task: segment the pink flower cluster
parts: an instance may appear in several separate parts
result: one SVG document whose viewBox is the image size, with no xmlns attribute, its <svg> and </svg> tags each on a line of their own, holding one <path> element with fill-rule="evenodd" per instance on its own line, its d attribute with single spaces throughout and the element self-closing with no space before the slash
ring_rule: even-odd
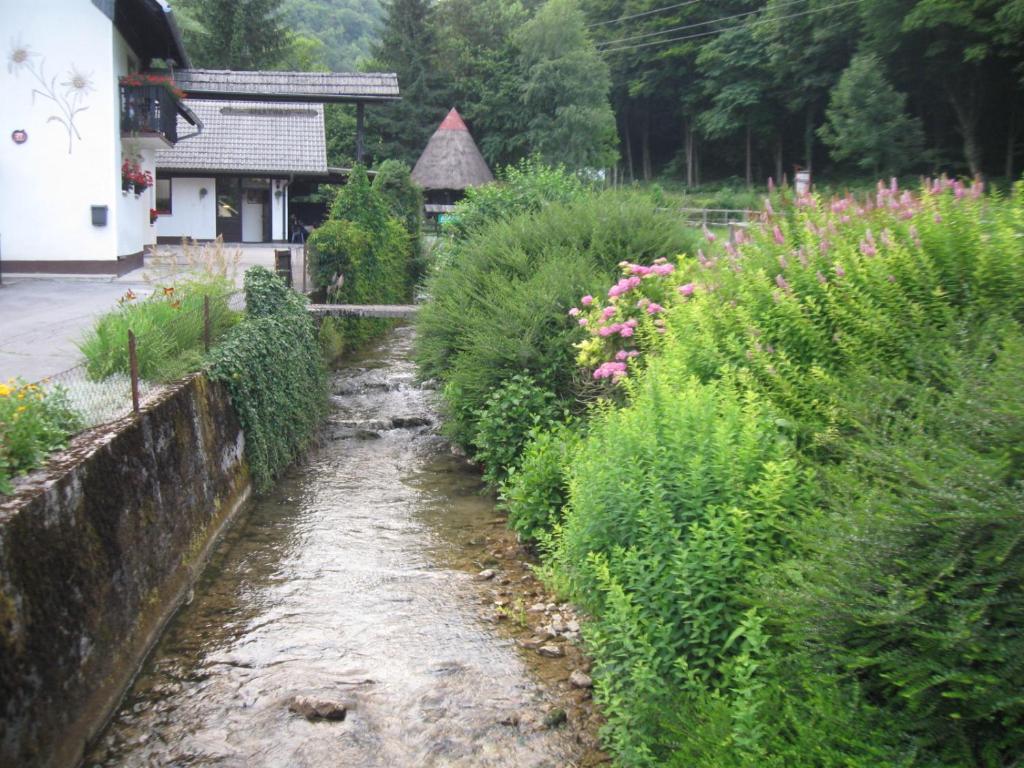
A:
<svg viewBox="0 0 1024 768">
<path fill-rule="evenodd" d="M 676 271 L 676 266 L 663 257 L 648 265 L 624 261 L 618 264 L 624 275 L 607 291 L 608 304 L 604 307 L 591 295 L 582 296 L 579 307 L 571 307 L 568 314 L 589 332 L 591 338 L 579 345 L 581 365 L 594 366 L 593 377 L 598 380 L 605 379 L 617 381 L 628 374 L 627 362 L 640 356 L 641 352 L 636 347 L 638 340 L 648 338 L 637 336 L 642 324 L 660 334 L 666 333 L 664 315 L 671 302 L 693 295 L 695 284 L 675 286 L 668 281 Z"/>
<path fill-rule="evenodd" d="M 614 382 L 627 375 L 627 365 L 625 362 L 612 361 L 601 364 L 594 372 L 592 377 L 598 380 L 611 377 Z"/>
</svg>

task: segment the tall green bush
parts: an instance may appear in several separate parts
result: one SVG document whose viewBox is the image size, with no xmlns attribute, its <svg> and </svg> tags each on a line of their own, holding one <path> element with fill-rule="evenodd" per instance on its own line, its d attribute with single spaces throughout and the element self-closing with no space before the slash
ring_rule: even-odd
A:
<svg viewBox="0 0 1024 768">
<path fill-rule="evenodd" d="M 1024 349 L 1024 189 L 1008 200 L 941 179 L 918 196 L 880 185 L 872 201 L 802 199 L 773 213 L 738 246 L 704 243 L 705 254 L 666 277 L 682 287 L 665 309 L 666 333 L 617 379 L 625 404 L 599 407 L 570 462 L 560 462 L 569 497 L 560 496 L 550 473 L 535 469 L 546 439 L 536 436 L 508 487 L 519 499 L 551 499 L 547 514 L 524 506 L 551 547 L 547 567 L 551 580 L 594 615 L 584 632 L 594 658 L 595 692 L 608 720 L 606 742 L 623 766 L 1011 766 L 1024 747 L 1022 633 L 1019 599 L 1024 562 L 1021 360 Z M 623 306 L 638 294 L 625 282 Z"/>
<path fill-rule="evenodd" d="M 465 198 L 457 204 L 454 212 L 444 227 L 444 232 L 458 240 L 464 239 L 493 222 L 511 219 L 526 213 L 536 213 L 550 203 L 567 203 L 581 199 L 587 192 L 586 187 L 579 177 L 562 167 L 548 167 L 537 157 L 523 159 L 519 164 L 499 170 L 496 183 L 467 189 Z"/>
<path fill-rule="evenodd" d="M 573 401 L 587 386 L 574 369 L 572 344 L 582 339 L 581 329 L 566 322 L 566 311 L 585 293 L 599 291 L 622 259 L 648 259 L 690 250 L 697 237 L 674 217 L 657 212 L 643 196 L 620 192 L 592 193 L 570 203 L 552 203 L 538 211 L 523 213 L 507 221 L 499 218 L 456 245 L 450 260 L 426 284 L 431 300 L 421 309 L 417 322 L 417 359 L 423 375 L 444 381 L 449 434 L 465 446 L 473 445 L 478 414 L 491 393 L 514 375 L 524 373 L 560 400 Z"/>
<path fill-rule="evenodd" d="M 410 300 L 412 256 L 415 243 L 401 221 L 392 214 L 387 201 L 370 183 L 364 169 L 358 167 L 353 169 L 347 184 L 339 190 L 331 209 L 330 218 L 313 232 L 309 240 L 310 266 L 314 284 L 327 290 L 328 300 L 333 303 L 371 304 L 401 304 Z M 390 323 L 382 319 L 345 318 L 341 334 L 348 346 L 357 346 L 388 327 Z"/>
<path fill-rule="evenodd" d="M 313 320 L 305 307 L 305 299 L 287 287 L 281 279 L 264 268 L 254 267 L 246 272 L 244 280 L 247 307 L 246 316 L 211 353 L 208 374 L 211 380 L 222 382 L 226 387 L 246 437 L 245 452 L 257 491 L 265 491 L 307 446 L 325 412 L 327 399 L 326 378 Z"/>
</svg>

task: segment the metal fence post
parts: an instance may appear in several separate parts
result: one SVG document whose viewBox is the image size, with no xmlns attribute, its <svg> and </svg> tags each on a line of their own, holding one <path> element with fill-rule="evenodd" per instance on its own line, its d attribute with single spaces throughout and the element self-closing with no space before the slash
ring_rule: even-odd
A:
<svg viewBox="0 0 1024 768">
<path fill-rule="evenodd" d="M 137 416 L 140 411 L 139 378 L 139 374 L 136 342 L 136 338 L 133 332 L 129 329 L 128 334 L 128 345 L 133 409 L 133 413 Z"/>
</svg>

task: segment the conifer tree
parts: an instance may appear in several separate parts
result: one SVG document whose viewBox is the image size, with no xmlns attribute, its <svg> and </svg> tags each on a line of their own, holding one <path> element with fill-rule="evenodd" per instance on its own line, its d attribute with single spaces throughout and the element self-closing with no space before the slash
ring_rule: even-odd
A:
<svg viewBox="0 0 1024 768">
<path fill-rule="evenodd" d="M 187 26 L 184 30 L 187 49 L 195 67 L 242 70 L 271 69 L 279 65 L 289 51 L 291 38 L 280 16 L 280 0 L 188 0 L 182 4 L 187 16 L 197 21 L 199 26 Z"/>
</svg>

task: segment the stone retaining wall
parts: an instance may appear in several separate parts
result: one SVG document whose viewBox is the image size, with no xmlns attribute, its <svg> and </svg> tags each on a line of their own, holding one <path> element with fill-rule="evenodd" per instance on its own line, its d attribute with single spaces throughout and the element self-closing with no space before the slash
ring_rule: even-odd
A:
<svg viewBox="0 0 1024 768">
<path fill-rule="evenodd" d="M 144 408 L 139 418 L 129 417 L 76 437 L 69 448 L 19 485 L 14 497 L 0 497 L 0 768 L 63 768 L 79 764 L 86 743 L 96 736 L 156 638 L 197 577 L 217 537 L 250 494 L 249 472 L 243 457 L 244 437 L 224 389 L 197 375 L 168 388 Z"/>
</svg>

